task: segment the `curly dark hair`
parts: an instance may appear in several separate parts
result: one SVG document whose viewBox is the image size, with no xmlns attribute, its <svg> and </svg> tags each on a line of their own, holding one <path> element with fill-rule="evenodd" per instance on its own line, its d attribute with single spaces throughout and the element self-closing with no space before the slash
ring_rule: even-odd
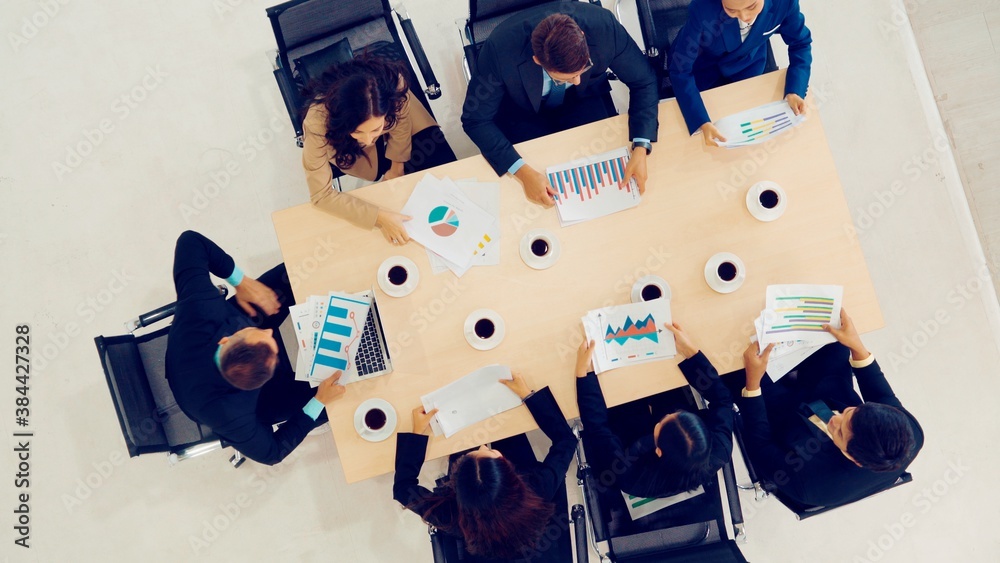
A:
<svg viewBox="0 0 1000 563">
<path fill-rule="evenodd" d="M 333 67 L 308 86 L 309 105 L 322 104 L 327 111 L 326 138 L 328 143 L 336 152 L 335 162 L 338 168 L 345 169 L 352 167 L 360 156 L 367 158 L 361 146 L 351 135 L 361 123 L 373 117 L 385 117 L 385 129 L 393 128 L 397 120 L 397 116 L 406 102 L 408 87 L 405 67 L 397 62 L 366 55 Z"/>
</svg>

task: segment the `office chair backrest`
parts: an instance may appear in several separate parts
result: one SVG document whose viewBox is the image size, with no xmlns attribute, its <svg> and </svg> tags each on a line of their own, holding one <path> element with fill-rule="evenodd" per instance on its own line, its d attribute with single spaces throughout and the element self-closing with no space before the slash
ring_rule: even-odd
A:
<svg viewBox="0 0 1000 563">
<path fill-rule="evenodd" d="M 649 4 L 653 19 L 655 38 L 649 38 L 643 37 L 648 46 L 651 41 L 664 54 L 672 44 L 682 27 L 687 22 L 688 10 L 691 0 L 646 0 Z"/>
<path fill-rule="evenodd" d="M 139 337 L 128 335 L 107 337 L 99 336 L 95 340 L 130 457 L 157 452 L 174 451 L 185 446 L 216 439 L 210 429 L 188 418 L 179 408 L 165 377 L 165 355 L 169 326 Z"/>
<path fill-rule="evenodd" d="M 570 0 L 470 0 L 470 8 L 468 24 L 469 39 L 471 43 L 478 45 L 485 41 L 497 26 L 520 10 L 537 5 L 558 1 L 572 1 Z"/>
<path fill-rule="evenodd" d="M 289 68 L 294 71 L 294 60 L 327 47 L 346 37 L 356 52 L 378 41 L 394 42 L 395 38 L 389 27 L 391 21 L 388 16 L 390 12 L 388 0 L 293 0 L 267 9 L 280 53 L 283 57 L 283 62 L 293 64 Z"/>
</svg>

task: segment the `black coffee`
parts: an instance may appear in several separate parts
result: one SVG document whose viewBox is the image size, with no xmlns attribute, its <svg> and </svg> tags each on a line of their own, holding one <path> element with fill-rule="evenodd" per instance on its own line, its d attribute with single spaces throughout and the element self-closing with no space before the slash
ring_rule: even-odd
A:
<svg viewBox="0 0 1000 563">
<path fill-rule="evenodd" d="M 475 323 L 474 330 L 476 335 L 481 338 L 484 339 L 490 338 L 495 332 L 495 325 L 490 319 L 480 319 Z"/>
<path fill-rule="evenodd" d="M 549 244 L 545 240 L 541 239 L 535 239 L 531 244 L 531 250 L 533 254 L 540 257 L 544 256 L 548 253 L 549 249 Z"/>
<path fill-rule="evenodd" d="M 406 269 L 402 266 L 397 265 L 389 269 L 388 276 L 389 280 L 392 284 L 397 285 L 401 285 L 406 282 L 408 277 L 408 273 Z"/>
<path fill-rule="evenodd" d="M 717 273 L 721 279 L 727 282 L 731 281 L 736 278 L 737 272 L 737 268 L 733 263 L 729 262 L 724 262 L 718 266 Z"/>
<path fill-rule="evenodd" d="M 660 298 L 662 295 L 662 291 L 658 286 L 654 285 L 648 285 L 643 287 L 641 291 L 641 296 L 643 301 L 648 301 Z"/>
<path fill-rule="evenodd" d="M 373 408 L 365 414 L 364 420 L 366 427 L 372 430 L 380 430 L 386 424 L 387 418 L 385 412 L 377 408 Z"/>
<path fill-rule="evenodd" d="M 779 196 L 775 191 L 771 190 L 763 190 L 759 196 L 759 200 L 762 206 L 768 209 L 772 209 L 778 205 L 779 200 Z"/>
</svg>

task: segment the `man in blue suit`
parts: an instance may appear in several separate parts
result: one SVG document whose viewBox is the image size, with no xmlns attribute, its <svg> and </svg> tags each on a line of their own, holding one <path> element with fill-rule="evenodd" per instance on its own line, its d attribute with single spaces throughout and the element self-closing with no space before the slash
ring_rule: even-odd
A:
<svg viewBox="0 0 1000 563">
<path fill-rule="evenodd" d="M 712 123 L 701 97 L 701 91 L 763 74 L 767 56 L 767 43 L 776 32 L 788 46 L 789 60 L 785 88 L 785 98 L 796 115 L 806 111 L 805 99 L 810 74 L 811 60 L 811 36 L 797 0 L 694 0 L 690 3 L 688 20 L 671 46 L 669 74 L 680 109 L 691 134 L 701 130 L 707 145 L 718 146 L 717 142 L 726 140 Z"/>
</svg>

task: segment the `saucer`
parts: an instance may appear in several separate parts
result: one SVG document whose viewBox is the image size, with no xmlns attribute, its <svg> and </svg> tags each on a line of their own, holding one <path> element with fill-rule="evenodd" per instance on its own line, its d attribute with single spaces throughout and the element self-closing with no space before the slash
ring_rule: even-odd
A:
<svg viewBox="0 0 1000 563">
<path fill-rule="evenodd" d="M 387 258 L 380 266 L 377 273 L 377 283 L 384 293 L 392 297 L 397 298 L 407 296 L 415 290 L 419 282 L 419 270 L 414 262 L 410 259 L 404 256 L 397 255 Z M 408 277 L 405 283 L 398 286 L 391 283 L 388 278 L 388 273 L 393 266 L 402 266 L 408 271 Z"/>
<path fill-rule="evenodd" d="M 556 263 L 560 255 L 560 246 L 558 238 L 548 230 L 542 229 L 538 229 L 527 232 L 522 238 L 520 242 L 520 256 L 526 265 L 534 269 L 539 270 L 547 269 Z M 542 257 L 538 257 L 531 252 L 531 243 L 538 238 L 545 240 L 549 246 L 549 250 L 548 254 Z"/>
<path fill-rule="evenodd" d="M 781 217 L 787 208 L 787 196 L 783 189 L 777 184 L 771 181 L 762 181 L 755 184 L 748 189 L 746 197 L 746 204 L 749 211 L 753 217 L 762 222 L 771 222 Z M 763 206 L 760 202 L 759 197 L 760 193 L 769 189 L 775 191 L 778 195 L 779 201 L 777 206 L 770 209 Z"/>
<path fill-rule="evenodd" d="M 745 280 L 746 276 L 746 269 L 741 259 L 732 253 L 726 252 L 721 252 L 712 256 L 706 264 L 704 272 L 705 279 L 707 283 L 714 291 L 724 294 L 732 293 L 741 287 Z M 731 262 L 737 266 L 737 275 L 732 281 L 726 282 L 720 279 L 717 274 L 717 270 L 719 265 L 727 261 Z"/>
<path fill-rule="evenodd" d="M 503 318 L 496 312 L 490 309 L 479 309 L 470 313 L 465 322 L 464 331 L 465 337 L 470 346 L 477 350 L 484 351 L 490 350 L 498 346 L 502 341 L 505 335 L 505 326 Z M 476 335 L 474 328 L 477 321 L 484 318 L 493 321 L 495 328 L 494 334 L 489 339 L 483 339 Z"/>
<path fill-rule="evenodd" d="M 632 285 L 631 298 L 632 303 L 636 303 L 643 302 L 641 294 L 642 289 L 648 285 L 653 285 L 659 287 L 661 291 L 661 298 L 671 299 L 672 293 L 670 286 L 662 277 L 654 275 L 648 275 L 639 279 Z"/>
<path fill-rule="evenodd" d="M 357 433 L 365 440 L 371 442 L 380 442 L 392 435 L 396 428 L 397 422 L 397 415 L 395 410 L 391 404 L 382 399 L 376 398 L 372 398 L 361 403 L 358 407 L 354 415 L 354 426 Z M 386 423 L 384 427 L 378 431 L 373 432 L 366 429 L 363 421 L 365 413 L 374 407 L 378 407 L 386 413 Z"/>
</svg>

